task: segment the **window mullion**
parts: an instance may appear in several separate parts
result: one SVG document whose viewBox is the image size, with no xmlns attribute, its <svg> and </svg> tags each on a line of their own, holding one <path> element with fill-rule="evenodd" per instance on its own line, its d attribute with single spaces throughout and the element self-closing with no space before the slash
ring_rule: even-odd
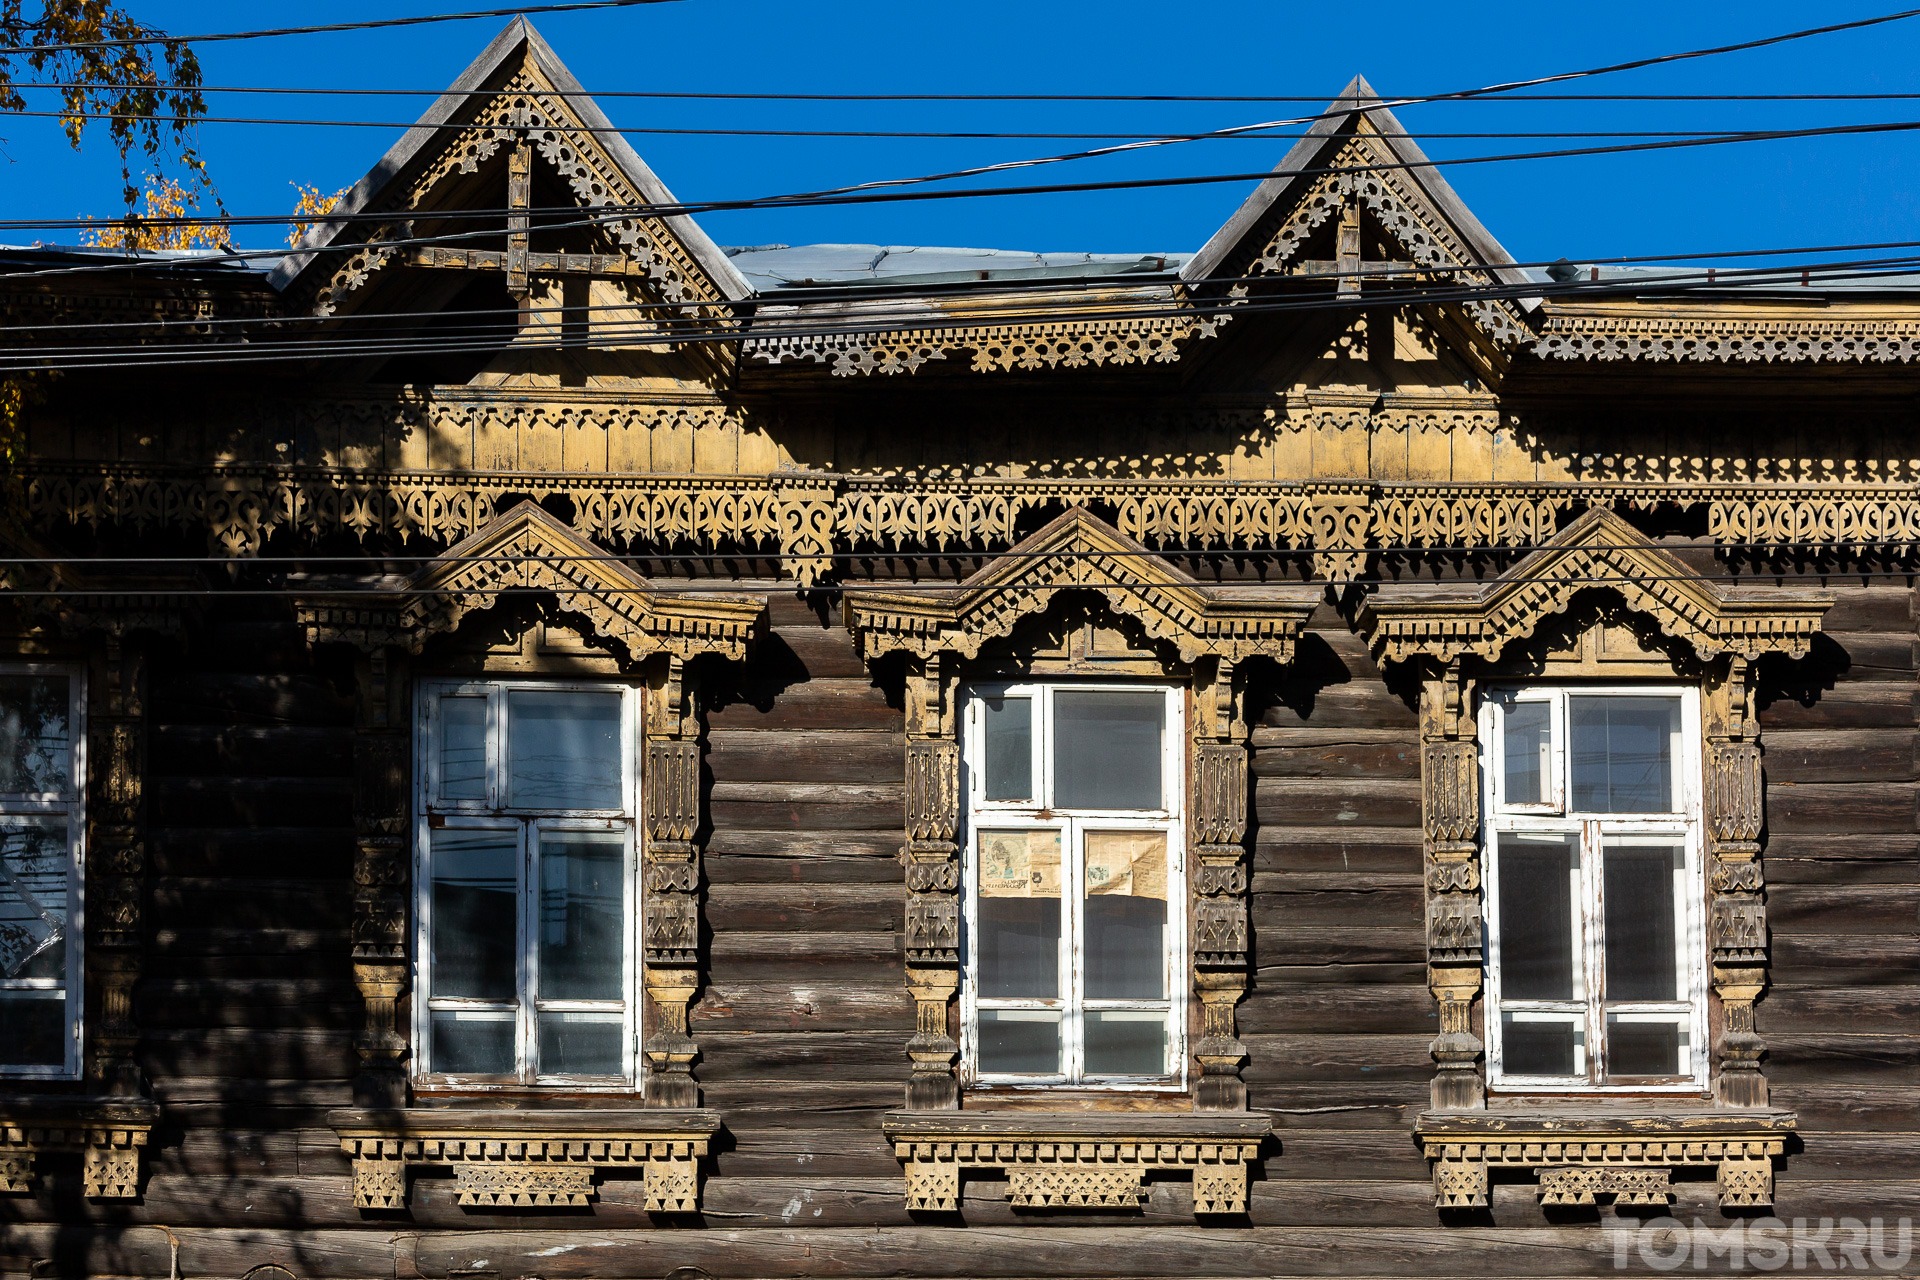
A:
<svg viewBox="0 0 1920 1280">
<path fill-rule="evenodd" d="M 537 823 L 522 821 L 518 825 L 520 844 L 517 926 L 518 932 L 516 954 L 517 989 L 519 995 L 516 1025 L 516 1065 L 521 1083 L 532 1084 L 537 1076 L 534 1048 L 534 1008 L 537 991 L 537 973 L 533 954 L 536 924 L 534 900 L 539 881 L 534 863 L 537 840 Z"/>
<path fill-rule="evenodd" d="M 1602 851 L 1599 822 L 1592 820 L 1581 822 L 1581 859 L 1583 894 L 1582 910 L 1585 941 L 1585 1022 L 1587 1030 L 1589 1080 L 1603 1084 L 1607 1074 L 1604 1007 L 1605 993 L 1605 947 Z"/>
<path fill-rule="evenodd" d="M 1084 927 L 1083 865 L 1079 850 L 1081 834 L 1078 821 L 1072 818 L 1059 819 L 1062 840 L 1061 881 L 1063 902 L 1062 971 L 1066 978 L 1062 1012 L 1063 1069 L 1069 1083 L 1078 1083 L 1084 1079 L 1084 951 L 1081 943 Z"/>
</svg>

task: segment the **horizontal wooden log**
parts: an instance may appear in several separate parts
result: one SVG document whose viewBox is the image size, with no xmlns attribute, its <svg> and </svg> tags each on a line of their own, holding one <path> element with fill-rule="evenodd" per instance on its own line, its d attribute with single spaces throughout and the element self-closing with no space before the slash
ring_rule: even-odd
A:
<svg viewBox="0 0 1920 1280">
<path fill-rule="evenodd" d="M 706 736 L 706 764 L 714 780 L 730 782 L 871 783 L 900 777 L 904 770 L 904 741 L 901 735 L 878 729 L 751 730 L 727 728 L 711 730 Z"/>
<path fill-rule="evenodd" d="M 1289 779 L 1261 778 L 1254 785 L 1254 820 L 1265 828 L 1310 827 L 1350 824 L 1375 828 L 1418 830 L 1422 819 L 1420 786 L 1417 780 L 1365 779 Z"/>
<path fill-rule="evenodd" d="M 304 874 L 344 881 L 350 874 L 355 847 L 350 828 L 315 829 L 274 823 L 245 828 L 161 827 L 152 830 L 149 839 L 153 873 L 160 875 L 240 877 L 284 875 L 289 867 L 298 867 Z"/>
<path fill-rule="evenodd" d="M 161 670 L 151 683 L 151 715 L 158 724 L 198 724 L 258 726 L 275 724 L 350 725 L 353 719 L 352 702 L 336 688 L 312 674 L 278 672 L 269 674 L 222 671 L 180 672 Z"/>
<path fill-rule="evenodd" d="M 163 924 L 216 919 L 231 927 L 344 929 L 349 925 L 352 906 L 352 885 L 338 880 L 256 878 L 243 880 L 214 877 L 169 877 L 153 882 L 150 919 Z"/>
<path fill-rule="evenodd" d="M 1788 699 L 1781 699 L 1762 706 L 1759 717 L 1763 739 L 1774 731 L 1791 729 L 1902 728 L 1915 724 L 1912 695 L 1908 687 L 1895 682 L 1848 682 L 1842 681 L 1807 704 Z"/>
<path fill-rule="evenodd" d="M 712 729 L 886 729 L 900 732 L 903 715 L 896 706 L 889 706 L 886 694 L 864 677 L 820 678 L 782 689 L 777 697 L 771 695 L 759 702 L 735 701 L 710 712 L 707 720 Z"/>
<path fill-rule="evenodd" d="M 1319 826 L 1257 827 L 1253 833 L 1253 866 L 1256 872 L 1339 872 L 1421 875 L 1423 855 L 1419 829 L 1391 829 L 1331 824 L 1328 814 Z"/>
<path fill-rule="evenodd" d="M 1920 885 L 1847 884 L 1843 885 L 1776 885 L 1769 896 L 1769 916 L 1775 930 L 1804 935 L 1822 933 L 1858 935 L 1868 938 L 1913 932 L 1920 921 Z"/>
<path fill-rule="evenodd" d="M 1795 784 L 1775 781 L 1766 789 L 1766 817 L 1768 829 L 1783 835 L 1802 832 L 1825 834 L 1841 832 L 1881 833 L 1912 832 L 1916 829 L 1916 804 L 1920 797 L 1911 783 L 1817 783 Z"/>
<path fill-rule="evenodd" d="M 331 778 L 305 778 L 200 777 L 194 778 L 156 778 L 148 789 L 149 821 L 159 827 L 176 826 L 249 828 L 258 825 L 295 825 L 312 829 L 331 828 L 351 830 L 353 820 L 351 780 Z"/>
<path fill-rule="evenodd" d="M 1907 728 L 1847 730 L 1782 730 L 1763 735 L 1765 775 L 1775 783 L 1800 783 L 1911 782 L 1920 775 L 1920 731 Z"/>
<path fill-rule="evenodd" d="M 1263 978 L 1239 1005 L 1239 1024 L 1248 1033 L 1375 1032 L 1430 1035 L 1437 1030 L 1437 1003 L 1424 985 L 1373 985 L 1283 984 Z"/>
<path fill-rule="evenodd" d="M 345 726 L 274 725 L 249 727 L 213 724 L 157 724 L 150 729 L 150 764 L 153 777 L 226 775 L 231 776 L 351 776 L 353 731 Z"/>
</svg>

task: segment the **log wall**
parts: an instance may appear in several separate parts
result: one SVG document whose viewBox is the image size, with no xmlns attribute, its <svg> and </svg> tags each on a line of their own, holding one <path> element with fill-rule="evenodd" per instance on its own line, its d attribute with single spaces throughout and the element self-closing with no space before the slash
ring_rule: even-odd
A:
<svg viewBox="0 0 1920 1280">
<path fill-rule="evenodd" d="M 309 655 L 290 621 L 259 611 L 221 610 L 185 649 L 156 655 L 151 684 L 150 939 L 139 1003 L 143 1062 L 163 1111 L 138 1204 L 87 1203 L 71 1168 L 56 1166 L 34 1195 L 0 1197 L 0 1269 L 40 1275 L 238 1277 L 271 1262 L 299 1277 L 429 1276 L 654 1277 L 692 1266 L 716 1276 L 1428 1275 L 1461 1277 L 1614 1275 L 1613 1212 L 1542 1211 L 1526 1186 L 1501 1186 L 1485 1220 L 1442 1223 L 1410 1127 L 1427 1096 L 1436 1016 L 1425 985 L 1416 719 L 1339 616 L 1322 609 L 1292 673 L 1255 690 L 1253 833 L 1254 986 L 1240 1013 L 1252 1107 L 1272 1113 L 1276 1130 L 1242 1224 L 1195 1225 L 1186 1183 L 1156 1183 L 1144 1212 L 1017 1213 L 1003 1203 L 968 1201 L 962 1225 L 914 1221 L 879 1117 L 900 1104 L 913 1011 L 902 982 L 902 723 L 898 695 L 875 683 L 834 617 L 775 594 L 770 632 L 743 670 L 719 683 L 707 719 L 707 980 L 692 1013 L 704 1100 L 725 1119 L 697 1223 L 656 1222 L 642 1211 L 639 1182 L 605 1177 L 589 1211 L 465 1211 L 444 1178 L 418 1177 L 405 1215 L 361 1214 L 325 1111 L 349 1104 L 360 1003 L 349 972 L 352 698 L 346 663 Z M 1839 585 L 1810 689 L 1779 693 L 1764 710 L 1774 988 L 1760 1007 L 1775 1102 L 1800 1112 L 1803 1145 L 1779 1171 L 1779 1216 L 1920 1216 L 1920 897 L 1914 592 L 1903 585 Z M 1676 1217 L 1722 1223 L 1709 1184 L 1680 1182 Z"/>
</svg>

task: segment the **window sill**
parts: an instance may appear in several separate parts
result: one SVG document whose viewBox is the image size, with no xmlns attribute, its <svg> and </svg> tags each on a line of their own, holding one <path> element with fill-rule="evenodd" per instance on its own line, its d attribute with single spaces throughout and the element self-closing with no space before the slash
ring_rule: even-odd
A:
<svg viewBox="0 0 1920 1280">
<path fill-rule="evenodd" d="M 138 1194 L 141 1155 L 158 1115 L 158 1105 L 144 1099 L 74 1095 L 56 1096 L 0 1094 L 0 1194 L 32 1193 L 42 1155 L 80 1153 L 85 1196 L 94 1199 L 134 1199 Z"/>
<path fill-rule="evenodd" d="M 900 1111 L 886 1115 L 882 1128 L 905 1167 L 909 1210 L 955 1213 L 961 1205 L 963 1174 L 986 1174 L 986 1178 L 968 1178 L 979 1198 L 1006 1199 L 1016 1208 L 1140 1208 L 1147 1174 L 1191 1174 L 1196 1215 L 1245 1214 L 1248 1169 L 1273 1129 L 1269 1115 L 1247 1112 L 1187 1113 Z M 983 1195 L 983 1185 L 1004 1184 L 1005 1194 Z"/>
<path fill-rule="evenodd" d="M 721 1124 L 717 1112 L 696 1108 L 628 1108 L 508 1109 L 437 1106 L 387 1110 L 342 1110 L 329 1113 L 328 1120 L 353 1162 L 356 1206 L 365 1209 L 401 1209 L 407 1205 L 409 1170 L 448 1168 L 454 1174 L 457 1204 L 469 1207 L 579 1207 L 591 1202 L 596 1177 L 608 1171 L 639 1170 L 645 1182 L 645 1210 L 657 1213 L 698 1212 L 698 1167 Z"/>
<path fill-rule="evenodd" d="M 1794 1112 L 1770 1109 L 1736 1110 L 1681 1106 L 1610 1106 L 1589 1101 L 1499 1110 L 1425 1111 L 1417 1120 L 1414 1135 L 1432 1164 L 1436 1206 L 1441 1209 L 1486 1208 L 1491 1175 L 1499 1170 L 1531 1173 L 1538 1182 L 1540 1203 L 1550 1206 L 1594 1205 L 1598 1196 L 1611 1196 L 1617 1205 L 1667 1205 L 1672 1199 L 1671 1182 L 1674 1172 L 1713 1171 L 1722 1209 L 1771 1206 L 1774 1158 L 1783 1155 L 1797 1125 Z"/>
</svg>

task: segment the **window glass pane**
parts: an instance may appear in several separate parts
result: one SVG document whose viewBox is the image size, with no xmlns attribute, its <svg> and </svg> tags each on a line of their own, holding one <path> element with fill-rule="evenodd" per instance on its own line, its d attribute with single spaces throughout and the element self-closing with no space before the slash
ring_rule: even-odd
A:
<svg viewBox="0 0 1920 1280">
<path fill-rule="evenodd" d="M 991 801 L 1024 801 L 1033 799 L 1032 772 L 1032 699 L 1025 697 L 983 697 L 984 753 L 984 797 Z"/>
<path fill-rule="evenodd" d="M 1501 833 L 1497 851 L 1499 915 L 1500 979 L 1504 998 L 1554 1000 L 1574 998 L 1574 877 L 1577 873 L 1577 846 L 1572 835 L 1521 835 Z"/>
<path fill-rule="evenodd" d="M 1572 783 L 1570 807 L 1573 811 L 1643 813 L 1673 811 L 1673 754 L 1679 729 L 1680 699 L 1669 697 L 1622 697 L 1576 696 L 1569 699 L 1569 731 Z"/>
<path fill-rule="evenodd" d="M 508 726 L 511 767 L 508 802 L 511 807 L 545 809 L 623 809 L 621 719 L 622 696 L 612 692 L 521 690 L 508 693 Z"/>
<path fill-rule="evenodd" d="M 617 1076 L 625 1071 L 623 1046 L 624 1032 L 623 1016 L 618 1013 L 542 1011 L 537 1016 L 539 1073 L 544 1075 Z"/>
<path fill-rule="evenodd" d="M 487 1076 L 515 1074 L 515 1015 L 509 1011 L 435 1010 L 430 1015 L 432 1038 L 432 1070 L 448 1075 Z"/>
<path fill-rule="evenodd" d="M 1168 854 L 1166 832 L 1090 830 L 1084 834 L 1085 928 L 1085 994 L 1090 998 L 1157 999 L 1165 997 Z"/>
<path fill-rule="evenodd" d="M 981 1070 L 987 1073 L 1054 1075 L 1061 1072 L 1060 1035 L 1060 1015 L 1054 1011 L 1000 1010 L 981 1009 L 978 1014 Z"/>
<path fill-rule="evenodd" d="M 431 992 L 433 996 L 511 1001 L 517 998 L 516 948 L 517 944 L 517 839 L 513 832 L 440 829 L 432 832 Z"/>
<path fill-rule="evenodd" d="M 1054 694 L 1053 747 L 1053 803 L 1056 807 L 1078 809 L 1163 809 L 1162 793 L 1162 738 L 1167 701 L 1162 691 L 1066 690 Z"/>
<path fill-rule="evenodd" d="M 0 793 L 68 792 L 72 789 L 71 738 L 69 719 L 69 682 L 66 676 L 0 675 Z"/>
<path fill-rule="evenodd" d="M 0 991 L 0 1067 L 62 1067 L 66 1064 L 69 1032 L 65 995 L 63 991 L 31 990 Z"/>
<path fill-rule="evenodd" d="M 439 701 L 439 775 L 440 798 L 446 800 L 483 801 L 487 799 L 486 750 L 487 698 L 471 696 L 446 696 Z"/>
<path fill-rule="evenodd" d="M 1090 1011 L 1084 1015 L 1084 1069 L 1089 1076 L 1163 1076 L 1167 1074 L 1166 1031 L 1167 1015 L 1156 1012 L 1132 1011 Z"/>
<path fill-rule="evenodd" d="M 10 818 L 0 824 L 0 978 L 64 979 L 66 972 L 66 947 L 69 912 L 69 850 L 65 819 L 51 818 Z"/>
<path fill-rule="evenodd" d="M 1680 846 L 1608 845 L 1603 853 L 1606 999 L 1615 1000 L 1677 1000 L 1685 997 L 1681 991 L 1676 946 L 1675 872 L 1684 862 Z"/>
<path fill-rule="evenodd" d="M 1688 1037 L 1677 1019 L 1661 1021 L 1615 1015 L 1607 1019 L 1607 1071 L 1610 1076 L 1670 1076 L 1687 1074 L 1689 1067 L 1682 1061 Z"/>
<path fill-rule="evenodd" d="M 1503 709 L 1503 797 L 1507 804 L 1542 804 L 1551 799 L 1549 754 L 1551 717 L 1551 703 L 1539 701 L 1512 702 Z"/>
<path fill-rule="evenodd" d="M 1053 830 L 980 831 L 977 916 L 978 994 L 985 997 L 1052 998 L 1059 996 L 1059 950 L 1061 926 L 1060 833 Z"/>
<path fill-rule="evenodd" d="M 1583 1071 L 1581 1055 L 1585 1035 L 1574 1018 L 1507 1013 L 1502 1018 L 1503 1069 L 1506 1074 L 1524 1076 L 1572 1076 Z"/>
<path fill-rule="evenodd" d="M 620 832 L 546 832 L 540 838 L 540 895 L 537 918 L 538 996 L 543 999 L 623 999 L 626 926 L 624 896 L 625 836 Z"/>
</svg>

